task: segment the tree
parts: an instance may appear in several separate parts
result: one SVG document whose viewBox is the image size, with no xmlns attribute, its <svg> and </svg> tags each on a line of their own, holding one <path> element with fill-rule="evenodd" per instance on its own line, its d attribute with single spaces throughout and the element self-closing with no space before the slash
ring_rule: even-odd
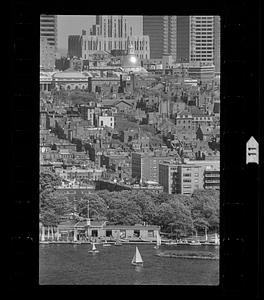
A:
<svg viewBox="0 0 264 300">
<path fill-rule="evenodd" d="M 193 194 L 192 194 L 190 206 L 192 212 L 192 216 L 195 228 L 198 230 L 204 229 L 206 228 L 214 230 L 219 227 L 219 191 L 213 190 L 195 190 Z"/>
<path fill-rule="evenodd" d="M 98 195 L 99 194 L 94 193 L 91 193 L 87 194 L 79 201 L 77 210 L 80 216 L 87 217 L 88 215 L 88 200 L 89 202 L 89 216 L 91 219 L 100 220 L 105 220 L 106 218 L 107 210 L 107 206 L 103 198 Z"/>
<path fill-rule="evenodd" d="M 65 215 L 65 213 L 69 211 L 69 204 L 66 198 L 62 196 L 56 191 L 56 187 L 62 183 L 60 177 L 51 171 L 44 171 L 40 173 L 39 186 L 40 197 L 39 198 L 39 218 L 42 223 L 46 225 L 54 225 L 58 223 L 61 216 Z"/>
</svg>

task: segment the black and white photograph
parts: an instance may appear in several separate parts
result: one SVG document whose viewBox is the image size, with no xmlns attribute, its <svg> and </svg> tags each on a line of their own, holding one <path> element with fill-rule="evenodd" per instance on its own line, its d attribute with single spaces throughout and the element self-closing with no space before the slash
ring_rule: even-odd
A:
<svg viewBox="0 0 264 300">
<path fill-rule="evenodd" d="M 40 122 L 39 137 L 39 285 L 192 285 L 219 286 L 220 242 L 220 92 L 221 17 L 217 15 L 50 15 L 40 14 L 40 70 L 39 85 Z"/>
</svg>

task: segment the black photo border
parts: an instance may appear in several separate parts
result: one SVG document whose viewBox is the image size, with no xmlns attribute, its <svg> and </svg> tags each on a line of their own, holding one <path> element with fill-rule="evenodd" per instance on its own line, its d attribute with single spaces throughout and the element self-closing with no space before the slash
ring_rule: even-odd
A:
<svg viewBox="0 0 264 300">
<path fill-rule="evenodd" d="M 210 296 L 217 298 L 232 296 L 245 296 L 249 299 L 259 298 L 263 289 L 260 283 L 260 276 L 263 271 L 262 262 L 263 243 L 261 236 L 263 204 L 260 200 L 263 196 L 260 189 L 260 169 L 258 164 L 246 164 L 246 142 L 252 135 L 259 143 L 263 134 L 261 120 L 263 113 L 261 102 L 262 91 L 260 82 L 263 78 L 261 68 L 261 1 L 198 1 L 194 3 L 162 2 L 142 3 L 134 1 L 112 2 L 107 4 L 86 2 L 70 3 L 63 1 L 46 1 L 40 4 L 28 1 L 13 1 L 10 6 L 11 15 L 9 43 L 11 65 L 9 69 L 10 79 L 10 113 L 12 121 L 9 130 L 10 157 L 8 210 L 12 212 L 13 221 L 8 225 L 10 234 L 9 253 L 10 268 L 9 277 L 11 292 L 17 292 L 33 290 L 39 293 L 56 289 L 52 286 L 38 286 L 39 242 L 38 196 L 39 156 L 39 14 L 95 15 L 99 14 L 168 15 L 221 15 L 221 149 L 220 234 L 221 238 L 220 255 L 220 286 L 150 286 L 151 295 L 167 295 L 201 297 Z M 136 286 L 125 290 L 137 293 L 149 288 Z M 56 286 L 60 293 L 69 292 L 73 286 Z M 94 291 L 96 287 L 88 286 L 89 290 Z M 125 292 L 123 287 L 119 285 L 118 290 Z M 106 285 L 105 292 L 113 287 Z M 79 286 L 85 290 L 87 286 Z"/>
</svg>

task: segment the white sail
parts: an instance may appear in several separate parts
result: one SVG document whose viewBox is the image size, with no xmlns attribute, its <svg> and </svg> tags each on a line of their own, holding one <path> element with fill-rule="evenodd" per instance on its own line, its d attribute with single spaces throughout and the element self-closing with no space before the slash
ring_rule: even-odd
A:
<svg viewBox="0 0 264 300">
<path fill-rule="evenodd" d="M 42 230 L 41 241 L 45 241 L 45 228 L 46 227 L 42 226 Z"/>
<path fill-rule="evenodd" d="M 137 247 L 136 248 L 136 252 L 132 260 L 132 263 L 143 263 L 143 261 L 139 251 Z"/>
<path fill-rule="evenodd" d="M 74 242 L 77 242 L 77 232 L 75 228 L 74 231 Z"/>
<path fill-rule="evenodd" d="M 93 251 L 97 250 L 96 249 L 95 243 L 91 244 L 93 245 L 92 248 Z"/>
<path fill-rule="evenodd" d="M 207 230 L 205 227 L 205 240 L 208 241 Z"/>
<path fill-rule="evenodd" d="M 157 232 L 157 244 L 156 242 L 157 246 L 159 246 L 161 245 L 161 238 L 159 232 Z"/>
</svg>

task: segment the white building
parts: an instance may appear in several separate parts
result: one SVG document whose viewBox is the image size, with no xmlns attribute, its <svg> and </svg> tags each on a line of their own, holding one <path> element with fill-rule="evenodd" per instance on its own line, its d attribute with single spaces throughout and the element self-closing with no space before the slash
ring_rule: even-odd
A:
<svg viewBox="0 0 264 300">
<path fill-rule="evenodd" d="M 115 124 L 115 120 L 114 116 L 99 116 L 99 126 L 97 127 L 102 127 L 106 126 L 109 127 L 114 128 Z"/>
</svg>

